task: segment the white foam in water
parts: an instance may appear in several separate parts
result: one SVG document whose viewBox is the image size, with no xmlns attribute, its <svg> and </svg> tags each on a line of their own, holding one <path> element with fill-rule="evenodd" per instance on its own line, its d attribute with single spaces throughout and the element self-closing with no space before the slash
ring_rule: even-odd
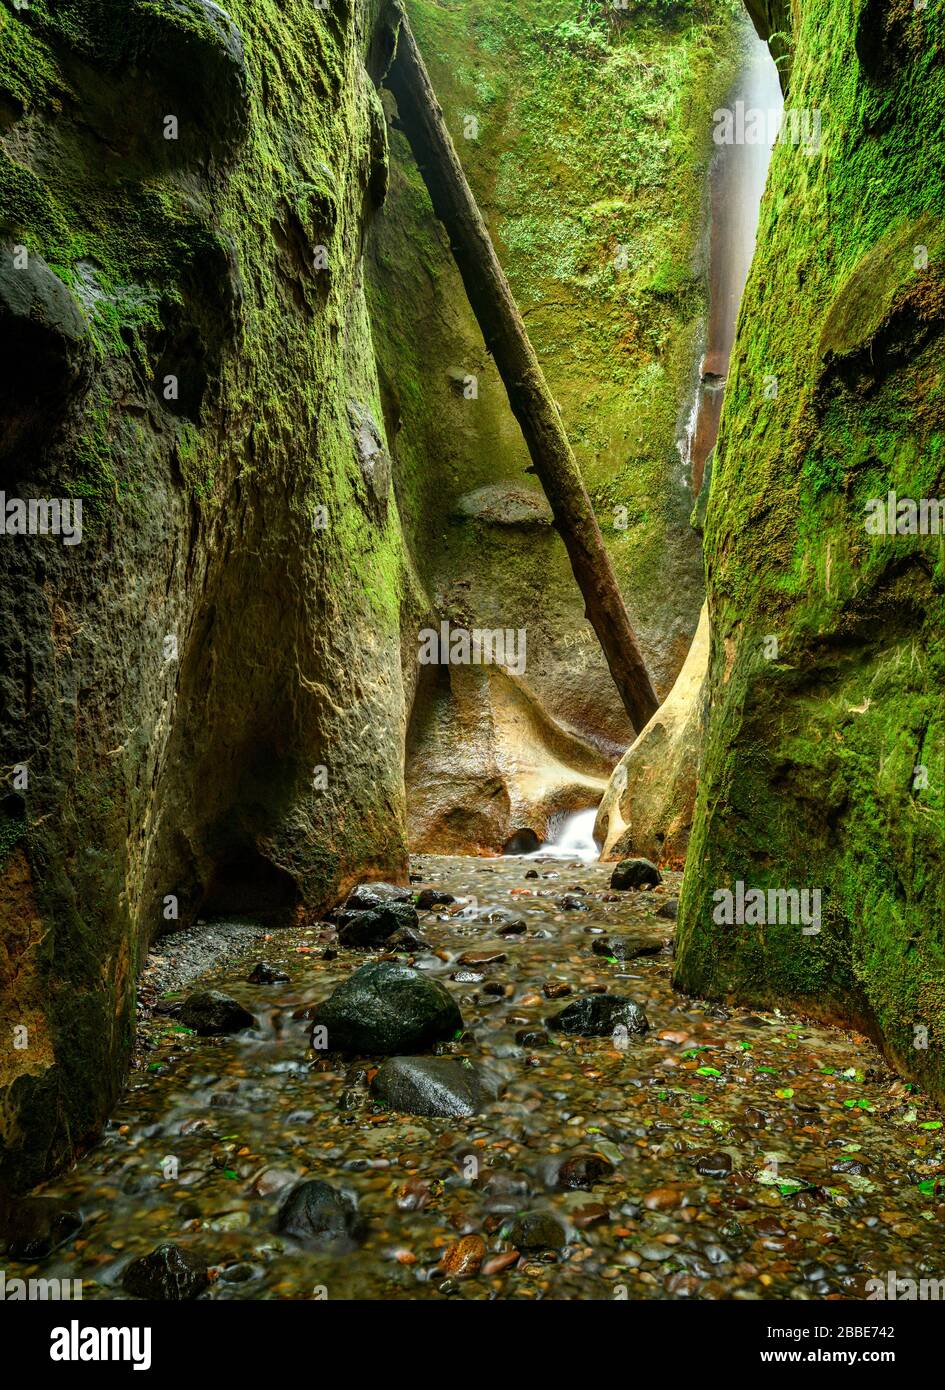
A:
<svg viewBox="0 0 945 1390">
<path fill-rule="evenodd" d="M 562 821 L 556 832 L 556 838 L 551 842 L 543 845 L 531 855 L 525 856 L 531 858 L 540 856 L 561 859 L 579 859 L 585 862 L 596 862 L 599 857 L 599 847 L 594 838 L 593 832 L 598 808 L 591 808 L 566 816 Z"/>
</svg>

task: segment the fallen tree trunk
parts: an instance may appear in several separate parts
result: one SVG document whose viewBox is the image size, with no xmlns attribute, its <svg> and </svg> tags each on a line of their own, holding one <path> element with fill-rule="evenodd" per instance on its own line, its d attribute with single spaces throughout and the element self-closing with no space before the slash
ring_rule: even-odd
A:
<svg viewBox="0 0 945 1390">
<path fill-rule="evenodd" d="M 402 16 L 395 55 L 386 80 L 398 103 L 399 118 L 430 195 L 434 210 L 449 235 L 451 248 L 488 349 L 494 359 L 530 453 L 534 471 L 543 486 L 585 602 L 585 613 L 595 630 L 626 711 L 638 733 L 659 705 L 638 645 L 593 509 L 555 404 L 455 150 L 407 18 Z"/>
</svg>

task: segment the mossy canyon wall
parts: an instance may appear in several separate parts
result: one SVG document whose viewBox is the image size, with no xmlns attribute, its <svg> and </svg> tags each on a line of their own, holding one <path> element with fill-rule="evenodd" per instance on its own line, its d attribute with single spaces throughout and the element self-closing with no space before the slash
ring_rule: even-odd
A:
<svg viewBox="0 0 945 1390">
<path fill-rule="evenodd" d="M 405 878 L 409 795 L 414 842 L 445 849 L 495 848 L 529 814 L 540 832 L 557 811 L 594 803 L 630 735 L 506 402 L 381 81 L 397 16 L 384 0 L 230 0 L 225 11 L 210 0 L 0 0 L 0 488 L 7 498 L 81 498 L 83 540 L 5 535 L 0 551 L 0 1184 L 29 1187 L 93 1138 L 119 1091 L 132 1055 L 136 974 L 154 935 L 217 912 L 265 914 L 274 924 L 326 910 L 360 877 Z M 940 1053 L 911 1046 L 920 1025 L 942 1042 L 942 538 L 869 539 L 861 515 L 869 496 L 942 496 L 942 171 L 941 8 L 844 0 L 748 5 L 790 82 L 790 104 L 823 110 L 823 152 L 778 146 L 732 366 L 705 532 L 712 621 L 711 717 L 681 919 L 677 982 L 697 992 L 792 1002 L 871 1027 L 905 1067 L 943 1095 Z M 704 345 L 710 118 L 737 72 L 745 18 L 735 4 L 641 2 L 625 12 L 587 0 L 412 1 L 408 8 L 447 117 L 574 444 L 661 697 L 682 665 L 704 594 L 683 441 Z M 446 668 L 417 672 L 417 630 L 444 618 L 466 626 L 528 628 L 528 674 Z M 825 888 L 821 934 L 715 925 L 712 892 L 735 881 Z M 917 134 L 940 162 L 916 179 Z"/>
<path fill-rule="evenodd" d="M 775 18 L 789 79 L 788 107 L 820 116 L 822 140 L 813 154 L 783 138 L 775 148 L 724 407 L 704 534 L 712 637 L 707 738 L 678 930 L 676 984 L 695 993 L 798 1007 L 817 1015 L 850 1021 L 880 1039 L 894 1063 L 945 1100 L 945 805 L 943 799 L 945 572 L 942 534 L 871 534 L 871 499 L 942 499 L 945 494 L 945 221 L 945 21 L 941 7 L 871 0 L 803 0 Z M 717 892 L 748 887 L 821 891 L 820 931 L 770 921 L 720 923 Z"/>
<path fill-rule="evenodd" d="M 406 874 L 399 627 L 402 552 L 361 276 L 361 244 L 388 182 L 385 121 L 367 64 L 384 42 L 375 6 L 338 0 L 322 11 L 303 0 L 234 0 L 226 14 L 207 0 L 35 3 L 0 7 L 0 171 L 3 223 L 0 323 L 3 404 L 2 486 L 7 498 L 82 498 L 82 544 L 66 547 L 59 536 L 5 537 L 2 550 L 2 855 L 0 987 L 0 1179 L 23 1186 L 62 1162 L 99 1126 L 129 1065 L 137 969 L 154 933 L 214 910 L 258 910 L 278 919 L 327 907 L 356 877 Z"/>
</svg>

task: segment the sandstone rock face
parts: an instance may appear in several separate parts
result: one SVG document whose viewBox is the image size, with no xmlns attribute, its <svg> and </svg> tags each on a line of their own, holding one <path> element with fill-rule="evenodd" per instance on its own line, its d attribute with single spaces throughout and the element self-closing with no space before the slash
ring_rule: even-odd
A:
<svg viewBox="0 0 945 1390">
<path fill-rule="evenodd" d="M 0 536 L 0 766 L 0 1028 L 19 1043 L 0 1050 L 0 1183 L 24 1188 L 64 1161 L 96 1130 L 119 1091 L 130 1051 L 136 971 L 149 939 L 214 910 L 266 912 L 276 921 L 333 904 L 358 877 L 404 877 L 403 701 L 399 633 L 402 551 L 359 262 L 366 224 L 387 183 L 385 125 L 361 52 L 378 50 L 375 3 L 316 8 L 305 0 L 176 0 L 108 5 L 65 0 L 0 10 L 0 405 L 0 489 L 8 499 L 79 499 L 83 507 L 81 543 L 66 545 L 57 533 Z"/>
<path fill-rule="evenodd" d="M 595 837 L 603 844 L 601 859 L 614 861 L 638 854 L 670 867 L 681 867 L 685 860 L 695 805 L 704 688 L 710 648 L 708 610 L 704 605 L 692 647 L 669 695 L 618 764 L 604 793 L 595 825 Z"/>
<path fill-rule="evenodd" d="M 420 679 L 407 740 L 407 787 L 410 847 L 435 853 L 462 853 L 503 849 L 521 830 L 532 830 L 540 843 L 546 838 L 554 815 L 595 805 L 603 793 L 610 764 L 601 751 L 574 731 L 555 724 L 523 681 L 500 669 L 448 667 Z"/>
<path fill-rule="evenodd" d="M 870 528 L 879 504 L 884 518 L 890 493 L 915 501 L 945 498 L 942 440 L 945 423 L 945 219 L 945 102 L 936 68 L 943 35 L 941 15 L 881 0 L 803 0 L 794 5 L 789 105 L 822 120 L 819 151 L 782 137 L 775 149 L 759 227 L 758 248 L 742 309 L 713 472 L 705 532 L 711 625 L 707 736 L 677 933 L 676 984 L 694 993 L 786 1005 L 852 1022 L 880 1037 L 891 1059 L 940 1099 L 945 1098 L 945 913 L 944 666 L 941 534 Z M 728 918 L 725 897 L 738 886 L 821 894 L 819 919 L 810 930 L 776 907 L 759 923 Z M 752 11 L 781 15 L 782 5 L 757 5 Z"/>
</svg>

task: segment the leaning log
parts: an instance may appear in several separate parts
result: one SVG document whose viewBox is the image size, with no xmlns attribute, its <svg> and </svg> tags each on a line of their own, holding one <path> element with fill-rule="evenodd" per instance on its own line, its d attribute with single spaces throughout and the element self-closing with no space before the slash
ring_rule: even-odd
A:
<svg viewBox="0 0 945 1390">
<path fill-rule="evenodd" d="M 586 616 L 593 626 L 629 718 L 639 733 L 659 704 L 636 639 L 608 552 L 560 417 L 482 217 L 461 166 L 407 18 L 402 15 L 395 54 L 385 79 L 397 102 L 400 128 L 405 132 L 430 196 L 435 213 L 446 229 L 456 263 L 488 349 L 494 359 L 525 440 L 536 476 L 542 484 L 584 600 Z"/>
</svg>

